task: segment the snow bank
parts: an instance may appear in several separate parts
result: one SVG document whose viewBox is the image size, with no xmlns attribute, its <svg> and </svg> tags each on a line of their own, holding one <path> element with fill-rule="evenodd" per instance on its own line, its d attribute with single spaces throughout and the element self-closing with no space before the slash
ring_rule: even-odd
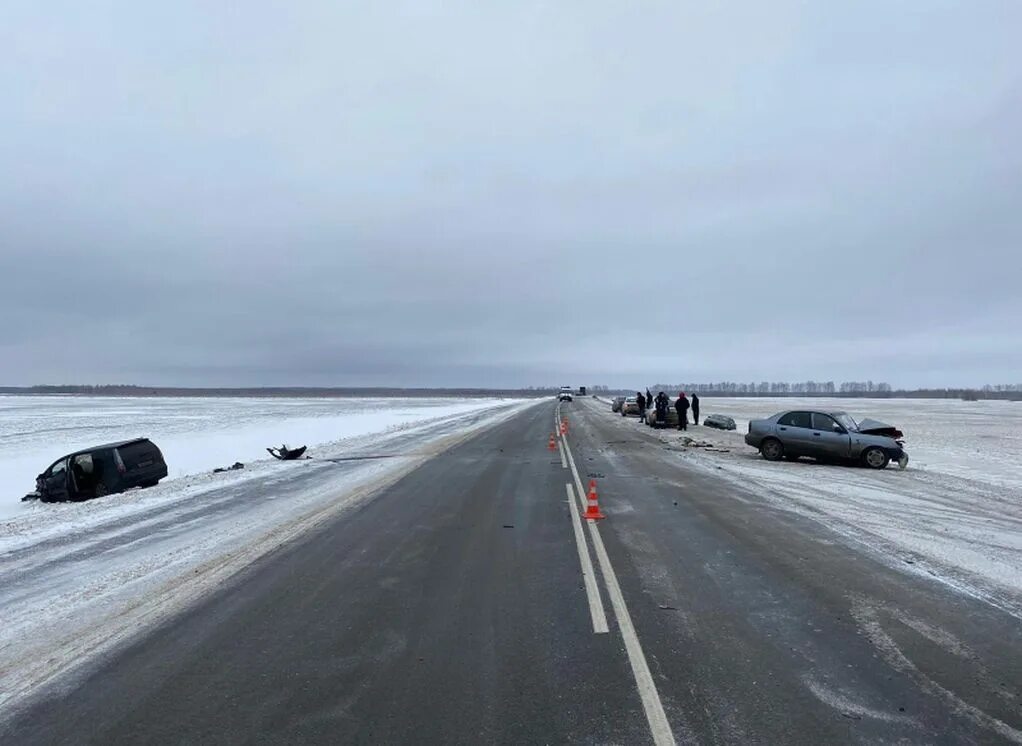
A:
<svg viewBox="0 0 1022 746">
<path fill-rule="evenodd" d="M 259 398 L 158 398 L 39 396 L 0 396 L 0 519 L 20 514 L 25 508 L 19 498 L 34 489 L 36 476 L 65 453 L 99 444 L 142 436 L 151 438 L 163 451 L 171 478 L 202 473 L 239 461 L 246 463 L 269 458 L 264 448 L 282 444 L 314 446 L 350 437 L 374 433 L 443 416 L 466 414 L 492 407 L 501 400 L 434 398 L 341 398 L 319 399 Z"/>
<path fill-rule="evenodd" d="M 800 408 L 849 412 L 857 421 L 869 417 L 895 425 L 905 433 L 905 444 L 915 468 L 959 477 L 1013 490 L 1022 489 L 1022 403 L 1006 401 L 968 402 L 950 399 L 860 399 L 814 398 L 702 398 L 701 414 L 719 413 L 734 417 L 738 426 L 738 433 L 745 434 L 750 419 L 766 417 L 781 411 Z"/>
</svg>

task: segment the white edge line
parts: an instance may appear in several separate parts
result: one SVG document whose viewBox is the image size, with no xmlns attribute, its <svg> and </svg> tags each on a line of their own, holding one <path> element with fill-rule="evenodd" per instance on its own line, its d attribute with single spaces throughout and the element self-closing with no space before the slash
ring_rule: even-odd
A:
<svg viewBox="0 0 1022 746">
<path fill-rule="evenodd" d="M 608 633 L 609 629 L 599 588 L 586 542 L 579 515 L 574 503 L 574 491 L 571 483 L 566 483 L 569 510 L 572 517 L 573 526 L 586 593 L 588 599 L 594 634 L 601 634 Z"/>
<path fill-rule="evenodd" d="M 638 638 L 612 565 L 603 543 L 596 521 L 588 521 L 594 547 L 615 616 L 625 644 L 626 651 L 654 743 L 660 746 L 672 745 L 676 743 L 660 697 Z M 580 503 L 584 493 L 569 443 L 564 438 L 564 445 L 578 491 Z"/>
<path fill-rule="evenodd" d="M 559 447 L 561 463 L 563 468 L 567 470 L 568 466 L 566 459 L 563 444 L 560 440 L 558 443 Z"/>
</svg>

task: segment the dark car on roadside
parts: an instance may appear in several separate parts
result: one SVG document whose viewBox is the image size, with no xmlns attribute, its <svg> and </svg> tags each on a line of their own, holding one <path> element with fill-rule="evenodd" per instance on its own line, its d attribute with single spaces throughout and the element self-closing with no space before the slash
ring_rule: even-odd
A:
<svg viewBox="0 0 1022 746">
<path fill-rule="evenodd" d="M 725 430 L 729 431 L 738 429 L 734 419 L 727 416 L 716 414 L 709 414 L 704 421 L 704 426 L 721 430 Z"/>
<path fill-rule="evenodd" d="M 613 413 L 620 412 L 626 397 L 622 396 L 617 396 L 613 398 L 611 405 Z"/>
<path fill-rule="evenodd" d="M 36 489 L 39 499 L 45 502 L 78 501 L 124 491 L 132 488 L 153 486 L 168 475 L 167 465 L 159 448 L 146 437 L 83 449 L 61 457 L 36 478 Z"/>
<path fill-rule="evenodd" d="M 747 444 L 758 449 L 764 458 L 771 461 L 796 460 L 802 457 L 810 457 L 822 461 L 834 460 L 861 463 L 873 469 L 883 469 L 893 460 L 903 469 L 908 463 L 908 455 L 898 437 L 902 437 L 902 432 L 893 427 L 873 420 L 866 420 L 858 423 L 845 412 L 791 411 L 779 413 L 767 419 L 751 420 L 745 439 Z"/>
</svg>

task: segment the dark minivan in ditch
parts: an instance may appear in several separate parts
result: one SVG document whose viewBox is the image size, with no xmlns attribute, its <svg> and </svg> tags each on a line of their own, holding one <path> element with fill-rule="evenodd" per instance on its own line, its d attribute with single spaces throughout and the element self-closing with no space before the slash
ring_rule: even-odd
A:
<svg viewBox="0 0 1022 746">
<path fill-rule="evenodd" d="M 37 496 L 44 502 L 75 501 L 121 492 L 136 487 L 147 487 L 155 485 L 168 474 L 167 466 L 159 448 L 146 437 L 81 450 L 62 457 L 36 478 Z"/>
</svg>

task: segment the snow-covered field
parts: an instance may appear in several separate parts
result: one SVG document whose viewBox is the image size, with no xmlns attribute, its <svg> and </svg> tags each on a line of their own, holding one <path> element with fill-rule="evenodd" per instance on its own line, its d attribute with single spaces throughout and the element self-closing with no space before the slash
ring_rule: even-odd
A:
<svg viewBox="0 0 1022 746">
<path fill-rule="evenodd" d="M 699 448 L 681 449 L 680 456 L 711 470 L 779 506 L 816 519 L 854 542 L 858 542 L 908 571 L 924 573 L 1022 616 L 1022 403 L 999 401 L 965 402 L 956 400 L 707 398 L 701 401 L 701 416 L 716 412 L 734 417 L 739 430 L 727 434 L 704 427 L 692 428 L 687 434 L 731 449 L 728 453 L 707 452 Z M 893 467 L 879 472 L 857 467 L 818 465 L 811 461 L 768 463 L 743 441 L 749 420 L 797 408 L 847 411 L 857 420 L 869 417 L 892 424 L 903 430 L 911 462 L 905 472 Z M 662 431 L 660 436 L 673 450 L 681 433 Z"/>
<path fill-rule="evenodd" d="M 0 520 L 24 512 L 20 497 L 34 489 L 36 476 L 62 455 L 85 447 L 142 436 L 151 438 L 162 449 L 171 478 L 194 475 L 240 461 L 246 464 L 270 458 L 264 448 L 285 442 L 291 446 L 313 446 L 450 414 L 465 413 L 492 406 L 492 400 L 436 398 L 312 398 L 153 398 L 49 396 L 0 396 Z"/>
<path fill-rule="evenodd" d="M 272 400 L 19 398 L 3 401 L 2 436 L 7 444 L 29 444 L 34 460 L 8 459 L 5 474 L 23 476 L 26 462 L 31 477 L 64 452 L 80 446 L 143 434 L 153 436 L 171 464 L 171 477 L 155 487 L 78 503 L 53 504 L 25 503 L 0 520 L 0 719 L 9 714 L 13 705 L 59 675 L 72 670 L 205 594 L 260 556 L 358 504 L 437 453 L 473 433 L 513 416 L 538 400 Z M 282 441 L 310 445 L 311 460 L 288 462 L 273 461 L 261 448 Z M 245 461 L 244 470 L 212 474 L 210 467 Z"/>
</svg>

